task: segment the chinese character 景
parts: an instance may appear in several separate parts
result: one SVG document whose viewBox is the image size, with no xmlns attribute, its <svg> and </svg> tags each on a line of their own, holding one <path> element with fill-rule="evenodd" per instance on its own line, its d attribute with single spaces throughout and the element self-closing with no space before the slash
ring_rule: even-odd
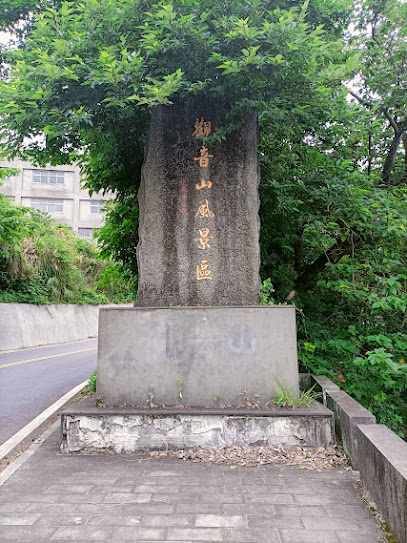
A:
<svg viewBox="0 0 407 543">
<path fill-rule="evenodd" d="M 199 238 L 195 238 L 194 241 L 199 241 L 198 248 L 204 250 L 211 247 L 209 242 L 211 241 L 209 240 L 214 238 L 210 234 L 210 228 L 206 227 L 203 228 L 199 229 L 199 233 L 200 237 Z"/>
</svg>

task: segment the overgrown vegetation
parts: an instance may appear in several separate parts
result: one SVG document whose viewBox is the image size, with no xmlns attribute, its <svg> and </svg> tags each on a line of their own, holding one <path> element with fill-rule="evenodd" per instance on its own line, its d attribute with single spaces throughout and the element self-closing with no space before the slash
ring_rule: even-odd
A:
<svg viewBox="0 0 407 543">
<path fill-rule="evenodd" d="M 0 94 L 1 133 L 4 153 L 20 154 L 41 164 L 81 160 L 91 189 L 115 190 L 118 197 L 100 237 L 104 255 L 114 255 L 135 275 L 138 207 L 136 197 L 151 106 L 170 103 L 176 95 L 191 99 L 199 92 L 228 96 L 234 113 L 223 133 L 236 126 L 241 112 L 258 111 L 260 120 L 261 200 L 261 247 L 262 303 L 294 303 L 298 306 L 299 344 L 302 369 L 330 376 L 392 429 L 405 436 L 407 432 L 406 244 L 407 118 L 407 3 L 402 1 L 298 0 L 228 0 L 221 2 L 183 0 L 149 3 L 139 0 L 90 0 L 84 3 L 37 2 L 38 13 L 27 19 L 20 36 L 24 47 L 5 51 L 6 71 Z M 30 146 L 21 147 L 25 136 L 34 136 Z M 8 2 L 24 17 L 20 2 Z M 11 9 L 2 25 L 10 26 Z"/>
<path fill-rule="evenodd" d="M 56 303 L 97 304 L 132 301 L 135 297 L 135 280 L 129 276 L 129 272 L 123 270 L 121 264 L 103 260 L 94 244 L 86 240 L 76 238 L 69 227 L 56 223 L 46 214 L 33 209 L 12 204 L 0 193 L 0 302 L 12 302 L 41 304 Z"/>
</svg>

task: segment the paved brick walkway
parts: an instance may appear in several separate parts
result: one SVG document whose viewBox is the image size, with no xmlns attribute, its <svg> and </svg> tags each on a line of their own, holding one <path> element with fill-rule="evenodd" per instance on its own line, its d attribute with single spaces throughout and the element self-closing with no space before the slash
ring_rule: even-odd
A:
<svg viewBox="0 0 407 543">
<path fill-rule="evenodd" d="M 338 470 L 326 471 L 301 470 L 297 467 L 275 466 L 230 469 L 226 466 L 205 466 L 174 460 L 138 459 L 134 457 L 100 456 L 65 456 L 58 452 L 58 432 L 54 432 L 41 446 L 0 488 L 0 543 L 33 542 L 120 542 L 125 541 L 158 542 L 309 543 L 373 543 L 384 540 L 383 534 L 364 503 L 357 496 L 357 473 Z"/>
</svg>

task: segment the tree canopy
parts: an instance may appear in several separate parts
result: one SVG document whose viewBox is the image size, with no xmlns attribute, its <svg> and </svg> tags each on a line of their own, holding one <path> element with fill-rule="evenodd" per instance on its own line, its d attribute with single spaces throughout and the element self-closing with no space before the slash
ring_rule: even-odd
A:
<svg viewBox="0 0 407 543">
<path fill-rule="evenodd" d="M 340 41 L 325 39 L 322 23 L 329 19 L 334 34 L 335 23 L 346 14 L 346 3 L 334 1 L 327 6 L 316 0 L 301 5 L 288 1 L 271 2 L 262 0 L 219 2 L 184 0 L 154 4 L 138 0 L 91 0 L 84 3 L 63 3 L 61 8 L 46 7 L 37 15 L 26 34 L 23 47 L 10 50 L 6 60 L 13 67 L 5 72 L 6 83 L 1 87 L 0 109 L 3 121 L 0 133 L 5 151 L 10 154 L 19 153 L 42 162 L 61 163 L 77 159 L 79 150 L 86 153 L 81 159 L 83 165 L 91 163 L 87 171 L 92 188 L 119 190 L 137 184 L 150 109 L 156 104 L 169 104 L 175 94 L 195 95 L 203 92 L 227 95 L 236 113 L 240 110 L 262 111 L 305 101 L 306 97 L 321 90 L 321 81 L 337 81 L 343 73 L 342 59 L 335 68 Z M 22 145 L 27 137 L 32 141 L 23 150 Z"/>
</svg>

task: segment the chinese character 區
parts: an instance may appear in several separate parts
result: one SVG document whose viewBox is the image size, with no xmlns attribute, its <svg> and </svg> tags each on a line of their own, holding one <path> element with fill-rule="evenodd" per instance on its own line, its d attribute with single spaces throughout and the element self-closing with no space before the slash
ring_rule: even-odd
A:
<svg viewBox="0 0 407 543">
<path fill-rule="evenodd" d="M 197 275 L 197 280 L 201 280 L 206 279 L 212 280 L 213 279 L 211 276 L 212 270 L 208 269 L 209 265 L 209 264 L 208 260 L 204 259 L 205 260 L 201 260 L 201 266 L 197 265 L 196 267 Z"/>
<path fill-rule="evenodd" d="M 210 229 L 207 227 L 203 227 L 205 228 L 199 229 L 199 232 L 200 238 L 195 238 L 194 241 L 199 241 L 198 248 L 204 250 L 211 247 L 209 242 L 211 241 L 209 240 L 214 238 L 210 234 Z"/>
<path fill-rule="evenodd" d="M 207 148 L 203 146 L 200 150 L 201 157 L 195 157 L 194 159 L 195 161 L 199 160 L 199 164 L 201 168 L 202 167 L 207 168 L 209 164 L 209 158 L 213 158 L 213 155 L 209 155 L 208 152 L 208 148 Z"/>
<path fill-rule="evenodd" d="M 212 182 L 208 180 L 202 179 L 200 184 L 196 184 L 195 186 L 196 190 L 200 190 L 204 188 L 206 188 L 210 189 L 213 185 L 213 183 Z"/>
<path fill-rule="evenodd" d="M 194 126 L 195 130 L 192 136 L 198 137 L 202 137 L 209 136 L 211 133 L 211 122 L 209 121 L 204 121 L 204 120 L 203 116 L 200 121 L 196 117 L 196 121 Z"/>
<path fill-rule="evenodd" d="M 206 200 L 202 200 L 199 204 L 199 207 L 195 217 L 204 218 L 212 218 L 214 217 L 214 213 L 209 209 L 209 203 L 207 198 Z"/>
</svg>

